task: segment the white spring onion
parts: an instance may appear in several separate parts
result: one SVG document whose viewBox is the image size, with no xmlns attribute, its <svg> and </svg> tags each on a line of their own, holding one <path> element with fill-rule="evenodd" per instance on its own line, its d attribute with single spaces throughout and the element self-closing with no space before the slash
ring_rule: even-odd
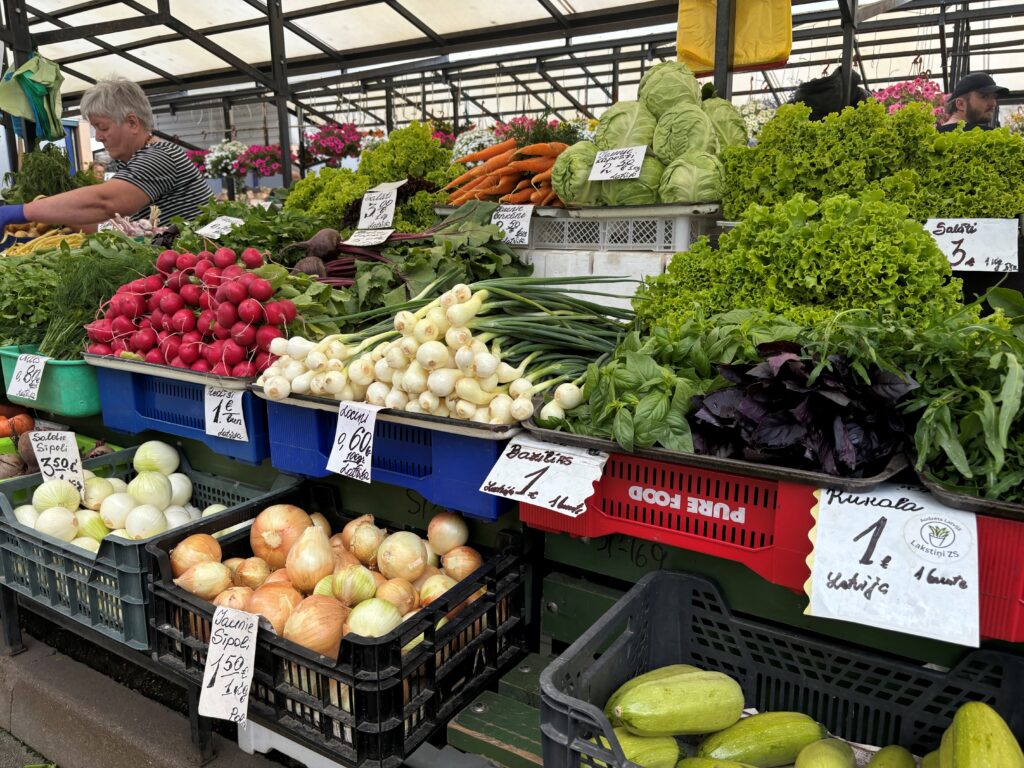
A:
<svg viewBox="0 0 1024 768">
<path fill-rule="evenodd" d="M 374 381 L 374 368 L 369 359 L 365 358 L 360 358 L 349 365 L 348 372 L 349 380 L 353 385 L 368 386 Z"/>
<path fill-rule="evenodd" d="M 421 393 L 418 398 L 419 404 L 423 410 L 430 413 L 434 413 L 440 406 L 440 398 L 433 392 L 428 390 Z"/>
<path fill-rule="evenodd" d="M 432 340 L 421 344 L 416 354 L 416 360 L 426 371 L 432 371 L 445 368 L 448 364 L 449 360 L 449 353 L 447 347 L 441 342 Z"/>
<path fill-rule="evenodd" d="M 424 413 L 424 409 L 419 404 L 418 400 L 412 399 L 408 400 L 404 409 L 406 412 L 417 413 Z"/>
<path fill-rule="evenodd" d="M 571 410 L 582 404 L 583 400 L 583 394 L 580 388 L 574 383 L 567 382 L 559 385 L 555 390 L 554 395 L 554 401 L 565 411 Z"/>
<path fill-rule="evenodd" d="M 477 409 L 477 407 L 472 403 L 461 399 L 457 401 L 454 411 L 456 417 L 465 420 L 471 420 Z"/>
<path fill-rule="evenodd" d="M 454 361 L 458 369 L 466 376 L 476 376 L 475 363 L 475 355 L 470 345 L 459 349 L 455 354 Z"/>
<path fill-rule="evenodd" d="M 385 357 L 386 364 L 391 368 L 395 370 L 403 370 L 408 366 L 410 359 L 406 357 L 399 345 L 395 344 L 388 351 Z"/>
<path fill-rule="evenodd" d="M 402 380 L 402 390 L 413 395 L 418 395 L 426 391 L 428 387 L 428 382 L 427 373 L 418 360 L 411 363 L 408 369 L 403 373 Z"/>
<path fill-rule="evenodd" d="M 384 357 L 391 345 L 391 342 L 386 342 L 386 341 L 378 344 L 372 351 L 370 355 L 371 361 L 375 363 L 378 360 Z"/>
<path fill-rule="evenodd" d="M 288 354 L 288 339 L 283 337 L 273 338 L 270 344 L 269 350 L 271 354 L 280 357 Z"/>
<path fill-rule="evenodd" d="M 312 351 L 317 345 L 313 342 L 308 340 L 300 336 L 294 336 L 289 339 L 287 343 L 287 354 L 297 361 L 305 359 L 308 353 Z"/>
<path fill-rule="evenodd" d="M 451 325 L 464 326 L 468 324 L 480 311 L 488 294 L 487 290 L 482 290 L 473 294 L 471 298 L 463 303 L 459 303 L 452 306 L 447 309 L 446 318 Z"/>
<path fill-rule="evenodd" d="M 327 394 L 334 395 L 340 392 L 347 383 L 347 377 L 345 373 L 341 371 L 333 371 L 329 370 L 324 376 L 324 389 Z"/>
<path fill-rule="evenodd" d="M 416 316 L 411 312 L 402 310 L 396 314 L 394 320 L 394 329 L 405 336 L 411 335 L 414 331 L 417 320 Z"/>
<path fill-rule="evenodd" d="M 310 392 L 312 395 L 321 397 L 327 394 L 325 387 L 325 383 L 326 373 L 316 373 L 310 381 Z"/>
<path fill-rule="evenodd" d="M 484 406 L 485 407 L 478 407 L 471 418 L 471 421 L 482 423 L 490 423 L 491 419 L 490 411 L 488 407 Z"/>
<path fill-rule="evenodd" d="M 526 378 L 519 378 L 512 382 L 509 387 L 509 395 L 514 398 L 525 397 L 529 396 L 533 387 L 532 381 Z"/>
<path fill-rule="evenodd" d="M 384 382 L 390 384 L 393 380 L 396 372 L 400 372 L 402 368 L 390 366 L 388 358 L 382 358 L 374 363 L 374 376 L 378 382 Z M 399 355 L 404 361 L 404 356 Z"/>
<path fill-rule="evenodd" d="M 343 360 L 331 358 L 327 361 L 325 368 L 328 373 L 333 372 L 344 372 L 346 369 L 346 364 Z"/>
<path fill-rule="evenodd" d="M 489 352 L 482 352 L 475 355 L 473 364 L 475 368 L 477 377 L 486 378 L 496 374 L 499 363 L 498 358 Z"/>
<path fill-rule="evenodd" d="M 421 344 L 438 339 L 441 335 L 437 325 L 427 318 L 418 321 L 415 327 L 414 332 L 415 340 Z"/>
<path fill-rule="evenodd" d="M 556 401 L 552 400 L 543 406 L 540 413 L 541 420 L 558 419 L 562 419 L 565 417 L 565 413 L 561 406 Z"/>
<path fill-rule="evenodd" d="M 265 381 L 263 385 L 265 394 L 272 400 L 284 400 L 290 395 L 291 391 L 290 381 L 285 376 L 276 376 Z"/>
<path fill-rule="evenodd" d="M 304 362 L 308 370 L 318 371 L 326 365 L 327 361 L 327 357 L 324 353 L 317 350 L 312 350 L 307 356 Z"/>
<path fill-rule="evenodd" d="M 446 315 L 446 309 L 438 306 L 430 308 L 425 317 L 438 328 L 438 338 L 445 334 L 449 327 Z"/>
<path fill-rule="evenodd" d="M 492 374 L 491 376 L 484 378 L 478 376 L 478 381 L 481 389 L 485 392 L 492 393 L 496 391 L 498 387 L 498 379 L 496 374 Z"/>
<path fill-rule="evenodd" d="M 292 360 L 283 367 L 282 372 L 282 376 L 290 382 L 307 371 L 307 369 L 304 363 L 294 360 Z"/>
<path fill-rule="evenodd" d="M 461 304 L 470 300 L 474 295 L 471 289 L 465 284 L 460 283 L 454 286 L 451 290 L 456 302 Z M 481 292 L 482 293 L 486 294 L 486 290 Z"/>
<path fill-rule="evenodd" d="M 478 406 L 486 406 L 496 394 L 484 391 L 477 380 L 472 378 L 461 378 L 456 385 L 456 392 L 461 399 L 469 401 Z"/>
<path fill-rule="evenodd" d="M 406 393 L 392 388 L 385 399 L 385 407 L 398 410 L 403 410 L 408 402 L 408 398 Z"/>
<path fill-rule="evenodd" d="M 506 394 L 502 393 L 495 396 L 489 403 L 489 408 L 492 420 L 496 420 L 500 423 L 505 424 L 512 423 L 511 408 L 514 400 Z"/>
<path fill-rule="evenodd" d="M 381 382 L 375 382 L 367 388 L 366 399 L 368 403 L 375 405 L 384 406 L 386 398 L 391 389 L 387 383 Z"/>
<path fill-rule="evenodd" d="M 510 410 L 510 416 L 514 422 L 524 421 L 532 417 L 534 410 L 534 406 L 531 400 L 527 397 L 517 397 L 512 403 Z"/>
<path fill-rule="evenodd" d="M 461 347 L 470 345 L 472 341 L 472 334 L 470 330 L 461 326 L 450 326 L 445 333 L 445 340 L 447 345 L 452 349 L 457 349 Z"/>
<path fill-rule="evenodd" d="M 316 375 L 314 371 L 306 371 L 306 372 L 294 378 L 290 383 L 292 392 L 296 394 L 309 394 L 312 378 Z"/>
<path fill-rule="evenodd" d="M 431 372 L 428 376 L 427 382 L 429 390 L 440 398 L 444 398 L 453 394 L 457 383 L 464 375 L 458 369 L 443 368 Z"/>
</svg>

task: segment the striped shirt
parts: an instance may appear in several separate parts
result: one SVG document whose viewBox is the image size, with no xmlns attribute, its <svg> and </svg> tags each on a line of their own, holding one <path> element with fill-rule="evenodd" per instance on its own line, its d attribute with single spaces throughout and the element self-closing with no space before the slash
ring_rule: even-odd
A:
<svg viewBox="0 0 1024 768">
<path fill-rule="evenodd" d="M 149 197 L 150 203 L 131 216 L 133 220 L 150 218 L 150 204 L 159 207 L 159 226 L 169 225 L 172 218 L 178 216 L 188 220 L 196 218 L 200 213 L 200 206 L 206 204 L 212 194 L 207 181 L 200 176 L 195 166 L 180 146 L 168 141 L 159 141 L 140 148 L 126 163 L 121 163 L 113 178 L 126 181 L 143 191 Z"/>
</svg>

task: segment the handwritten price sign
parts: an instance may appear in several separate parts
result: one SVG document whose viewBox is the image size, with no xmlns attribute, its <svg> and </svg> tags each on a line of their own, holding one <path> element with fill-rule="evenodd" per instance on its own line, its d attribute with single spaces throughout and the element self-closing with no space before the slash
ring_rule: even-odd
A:
<svg viewBox="0 0 1024 768">
<path fill-rule="evenodd" d="M 530 226 L 534 205 L 499 205 L 492 215 L 491 223 L 497 225 L 504 231 L 505 235 L 503 242 L 512 246 L 529 246 Z"/>
<path fill-rule="evenodd" d="M 248 442 L 247 428 L 243 408 L 243 391 L 222 389 L 206 385 L 204 396 L 205 422 L 205 433 L 209 435 L 235 441 Z"/>
<path fill-rule="evenodd" d="M 259 617 L 250 613 L 223 607 L 217 607 L 213 618 L 209 647 L 198 708 L 200 715 L 243 724 L 247 721 L 248 698 L 254 672 L 254 659 Z"/>
<path fill-rule="evenodd" d="M 926 227 L 948 260 L 953 271 L 995 272 L 1017 272 L 1019 268 L 1018 245 L 1018 225 L 1016 219 L 928 219 Z"/>
<path fill-rule="evenodd" d="M 84 489 L 84 479 L 80 454 L 74 433 L 70 431 L 35 431 L 29 433 L 29 438 L 44 480 L 63 479 L 73 484 L 81 493 Z"/>
<path fill-rule="evenodd" d="M 37 400 L 45 365 L 49 358 L 43 356 L 31 354 L 20 354 L 17 360 L 11 382 L 7 390 L 8 396 L 33 401 Z"/>
<path fill-rule="evenodd" d="M 975 647 L 979 645 L 979 602 L 977 528 L 974 514 L 946 508 L 918 488 L 886 484 L 870 492 L 853 493 L 824 489 L 817 492 L 820 498 L 810 593 L 810 604 L 806 612 L 819 617 L 844 620 Z"/>
<path fill-rule="evenodd" d="M 236 217 L 226 216 L 220 216 L 209 223 L 200 229 L 196 230 L 196 234 L 203 237 L 215 240 L 229 233 L 235 228 L 245 222 L 241 219 Z"/>
<path fill-rule="evenodd" d="M 391 227 L 394 217 L 398 188 L 405 184 L 408 180 L 380 184 L 366 193 L 361 202 L 360 217 L 357 229 L 381 230 Z"/>
<path fill-rule="evenodd" d="M 619 149 L 598 151 L 589 177 L 591 181 L 634 179 L 639 177 L 647 149 L 647 145 Z"/>
<path fill-rule="evenodd" d="M 382 407 L 368 404 L 343 402 L 340 406 L 334 442 L 327 465 L 328 470 L 337 474 L 367 483 L 371 483 L 371 473 L 375 424 L 377 413 Z"/>
<path fill-rule="evenodd" d="M 586 501 L 594 492 L 594 483 L 600 478 L 609 454 L 597 450 L 553 445 L 520 434 L 512 439 L 480 488 L 485 493 L 527 503 L 572 517 L 577 517 L 586 511 Z"/>
<path fill-rule="evenodd" d="M 378 245 L 386 241 L 395 230 L 388 227 L 388 229 L 360 230 L 356 230 L 344 243 L 348 245 L 366 247 Z"/>
</svg>

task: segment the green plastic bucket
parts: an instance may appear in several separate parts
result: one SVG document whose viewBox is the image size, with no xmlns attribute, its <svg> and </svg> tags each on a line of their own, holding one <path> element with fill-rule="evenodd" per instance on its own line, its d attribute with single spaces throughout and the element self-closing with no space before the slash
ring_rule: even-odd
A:
<svg viewBox="0 0 1024 768">
<path fill-rule="evenodd" d="M 83 360 L 51 360 L 46 363 L 37 400 L 33 401 L 16 397 L 9 397 L 11 402 L 71 418 L 78 418 L 91 416 L 101 413 L 101 407 L 94 368 Z M 36 354 L 39 348 L 34 345 L 0 346 L 0 362 L 2 366 L 5 388 L 12 378 L 19 354 Z"/>
</svg>

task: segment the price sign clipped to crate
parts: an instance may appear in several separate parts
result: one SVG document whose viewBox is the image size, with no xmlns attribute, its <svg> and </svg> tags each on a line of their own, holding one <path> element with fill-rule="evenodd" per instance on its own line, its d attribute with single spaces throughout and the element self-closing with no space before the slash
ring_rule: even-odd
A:
<svg viewBox="0 0 1024 768">
<path fill-rule="evenodd" d="M 196 230 L 196 234 L 202 237 L 214 240 L 228 234 L 236 227 L 244 224 L 244 220 L 235 217 L 227 216 L 220 216 L 198 230 Z"/>
<path fill-rule="evenodd" d="M 1016 219 L 929 219 L 925 225 L 948 260 L 953 271 L 993 272 L 1017 272 L 1019 268 L 1018 245 L 1018 223 Z"/>
<path fill-rule="evenodd" d="M 586 501 L 594 492 L 594 483 L 600 479 L 609 454 L 598 450 L 550 444 L 524 435 L 517 435 L 509 443 L 480 488 L 481 492 L 533 505 L 575 518 L 586 512 Z"/>
<path fill-rule="evenodd" d="M 365 247 L 378 245 L 386 241 L 395 230 L 392 228 L 381 229 L 355 230 L 351 236 L 343 242 L 347 245 Z"/>
<path fill-rule="evenodd" d="M 8 396 L 33 401 L 37 400 L 45 365 L 49 358 L 40 355 L 30 354 L 19 354 L 10 383 L 7 390 Z"/>
<path fill-rule="evenodd" d="M 398 188 L 405 184 L 407 180 L 403 180 L 398 182 L 386 183 L 378 185 L 366 193 L 362 199 L 357 229 L 386 229 L 391 227 L 394 217 Z"/>
<path fill-rule="evenodd" d="M 339 407 L 338 417 L 335 435 L 327 465 L 327 469 L 337 474 L 367 483 L 371 483 L 371 472 L 375 426 L 377 413 L 382 407 L 364 403 L 342 402 Z"/>
<path fill-rule="evenodd" d="M 810 532 L 814 546 L 808 590 L 811 598 L 805 613 L 818 617 L 843 620 L 978 648 L 980 637 L 978 539 L 975 514 L 949 509 L 919 488 L 886 483 L 867 493 L 824 489 L 817 491 L 817 527 Z"/>
<path fill-rule="evenodd" d="M 640 176 L 643 162 L 646 154 L 647 145 L 619 149 L 607 150 L 597 152 L 594 163 L 589 176 L 589 180 L 594 181 L 634 179 Z"/>
<path fill-rule="evenodd" d="M 35 431 L 27 433 L 39 466 L 40 473 L 44 480 L 63 479 L 73 484 L 81 494 L 84 489 L 84 479 L 80 454 L 74 432 L 66 430 L 62 431 Z"/>
<path fill-rule="evenodd" d="M 492 215 L 491 223 L 500 227 L 505 233 L 503 242 L 512 246 L 529 246 L 530 225 L 534 207 L 532 204 L 522 205 L 503 205 L 498 206 Z"/>
<path fill-rule="evenodd" d="M 205 666 L 198 710 L 201 716 L 222 719 L 241 724 L 247 721 L 248 698 L 253 676 L 255 651 L 259 619 L 257 615 L 225 607 L 217 607 L 212 621 L 208 655 Z"/>
<path fill-rule="evenodd" d="M 248 442 L 248 435 L 243 406 L 243 397 L 246 392 L 239 390 L 229 390 L 206 385 L 204 393 L 205 433 L 212 436 L 242 442 Z"/>
</svg>

